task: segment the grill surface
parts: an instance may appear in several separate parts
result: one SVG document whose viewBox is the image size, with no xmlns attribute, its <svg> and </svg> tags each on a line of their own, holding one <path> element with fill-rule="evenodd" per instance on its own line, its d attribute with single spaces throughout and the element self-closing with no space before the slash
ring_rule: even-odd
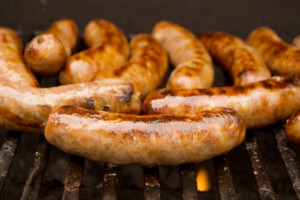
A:
<svg viewBox="0 0 300 200">
<path fill-rule="evenodd" d="M 114 167 L 89 161 L 79 157 L 67 155 L 46 142 L 43 136 L 23 135 L 21 133 L 1 131 L 0 140 L 2 146 L 0 152 L 0 199 L 102 199 L 205 199 L 300 199 L 300 179 L 299 164 L 300 148 L 286 141 L 282 124 L 277 124 L 260 130 L 248 131 L 246 141 L 226 155 L 217 157 L 201 163 L 178 166 L 156 166 L 143 168 L 137 165 Z M 67 17 L 74 19 L 82 30 L 85 24 L 92 18 L 104 18 L 112 21 L 118 25 L 129 35 L 142 32 L 149 32 L 156 21 L 164 19 L 176 22 L 196 33 L 204 31 L 224 31 L 245 38 L 250 31 L 259 26 L 266 25 L 276 30 L 286 41 L 291 42 L 292 38 L 300 33 L 299 21 L 300 17 L 299 9 L 300 2 L 296 0 L 289 0 L 284 3 L 280 0 L 270 1 L 241 1 L 235 0 L 227 2 L 215 0 L 205 2 L 172 0 L 158 1 L 121 1 L 115 0 L 107 1 L 60 1 L 56 0 L 26 1 L 0 1 L 0 24 L 19 30 L 26 42 L 32 37 L 32 33 L 39 33 L 55 20 Z M 201 192 L 196 191 L 195 170 L 205 167 L 208 171 L 212 185 L 211 191 Z M 217 66 L 214 86 L 231 85 L 230 79 Z M 40 79 L 42 87 L 56 85 L 56 78 Z M 82 40 L 79 49 L 83 47 Z"/>
</svg>

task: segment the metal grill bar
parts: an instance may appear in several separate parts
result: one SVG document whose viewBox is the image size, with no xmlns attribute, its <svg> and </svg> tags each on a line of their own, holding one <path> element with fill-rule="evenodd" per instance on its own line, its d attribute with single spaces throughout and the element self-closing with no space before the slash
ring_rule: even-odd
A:
<svg viewBox="0 0 300 200">
<path fill-rule="evenodd" d="M 118 184 L 119 184 L 117 168 L 115 167 L 105 166 L 104 169 L 103 186 L 103 200 L 116 200 L 117 198 Z"/>
<path fill-rule="evenodd" d="M 220 195 L 222 200 L 232 200 L 236 199 L 236 195 L 233 183 L 233 179 L 228 165 L 227 158 L 224 156 L 220 156 L 213 158 L 217 180 L 219 188 Z"/>
<path fill-rule="evenodd" d="M 83 176 L 84 158 L 72 155 L 70 157 L 69 165 L 65 178 L 64 182 L 65 182 L 63 195 L 63 199 L 66 200 L 74 200 L 79 199 L 79 191 L 82 181 Z"/>
<path fill-rule="evenodd" d="M 17 150 L 18 143 L 21 137 L 21 133 L 17 132 L 9 131 L 6 136 L 6 139 L 1 148 L 0 153 L 0 192 L 2 191 L 3 187 L 5 181 L 9 170 L 13 159 L 15 154 L 16 148 Z"/>
<path fill-rule="evenodd" d="M 159 168 L 157 167 L 144 167 L 144 194 L 145 200 L 159 200 L 160 198 L 160 191 L 159 172 Z"/>
<path fill-rule="evenodd" d="M 298 200 L 300 200 L 300 169 L 298 165 L 297 167 L 296 157 L 296 153 L 290 148 L 289 148 L 284 129 L 280 128 L 275 130 L 275 136 L 277 143 L 277 147 L 280 153 L 290 179 L 292 183 L 293 189 Z"/>
<path fill-rule="evenodd" d="M 35 152 L 34 160 L 30 169 L 29 174 L 24 187 L 21 199 L 23 200 L 27 199 L 34 200 L 38 198 L 38 196 L 42 180 L 43 177 L 46 169 L 49 156 L 51 147 L 50 146 L 45 139 L 44 135 L 41 135 L 37 146 Z"/>
<path fill-rule="evenodd" d="M 198 199 L 198 195 L 197 186 L 195 175 L 195 168 L 193 164 L 187 164 L 185 165 L 181 165 L 179 168 L 179 172 L 181 180 L 181 186 L 182 196 L 183 200 L 194 200 Z"/>
<path fill-rule="evenodd" d="M 262 157 L 262 155 L 258 147 L 258 144 L 256 139 L 254 136 L 253 132 L 247 134 L 251 136 L 245 140 L 245 148 L 250 158 L 252 169 L 256 182 L 259 194 L 261 199 L 275 199 L 275 194 L 272 187 L 271 183 L 267 174 L 265 168 Z"/>
</svg>

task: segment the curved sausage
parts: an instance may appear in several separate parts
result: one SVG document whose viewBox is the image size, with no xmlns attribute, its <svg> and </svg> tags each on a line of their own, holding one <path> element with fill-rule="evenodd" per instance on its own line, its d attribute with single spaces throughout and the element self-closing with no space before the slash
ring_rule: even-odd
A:
<svg viewBox="0 0 300 200">
<path fill-rule="evenodd" d="M 299 145 L 300 145 L 300 110 L 299 110 L 291 116 L 286 122 L 285 132 L 288 139 L 293 142 Z"/>
<path fill-rule="evenodd" d="M 28 86 L 38 87 L 39 83 L 29 69 L 24 64 L 21 52 L 23 45 L 22 40 L 18 34 L 14 31 L 8 28 L 4 27 L 0 27 L 0 80 L 13 82 L 16 84 L 22 84 Z"/>
<path fill-rule="evenodd" d="M 227 152 L 242 142 L 245 136 L 245 126 L 236 111 L 226 108 L 220 108 L 201 112 L 197 114 L 181 115 L 157 115 L 139 116 L 88 110 L 69 106 L 65 106 L 57 109 L 50 114 L 45 130 L 45 136 L 48 142 L 68 153 L 85 157 L 92 160 L 112 164 L 120 165 L 137 163 L 143 165 L 176 165 L 186 163 L 195 163 Z"/>
<path fill-rule="evenodd" d="M 47 88 L 35 88 L 28 86 L 18 85 L 13 83 L 0 80 L 0 127 L 3 127 L 9 130 L 20 131 L 31 133 L 42 133 L 49 114 L 51 111 L 60 106 L 67 105 L 72 105 L 90 109 L 105 110 L 111 112 L 121 112 L 137 114 L 140 112 L 141 104 L 140 95 L 129 82 L 119 79 L 107 79 L 99 81 Z"/>
<path fill-rule="evenodd" d="M 152 32 L 153 37 L 165 48 L 170 57 L 170 59 L 175 68 L 171 74 L 167 83 L 167 88 L 182 89 L 202 88 L 206 88 L 211 86 L 213 82 L 214 75 L 214 71 L 212 62 L 210 57 L 208 53 L 202 44 L 192 33 L 180 26 L 167 21 L 163 21 L 156 24 Z"/>
<path fill-rule="evenodd" d="M 52 76 L 58 73 L 63 66 L 68 56 L 70 56 L 76 45 L 78 34 L 78 30 L 77 26 L 73 20 L 67 19 L 62 19 L 64 20 L 59 20 L 53 23 L 45 33 L 35 37 L 27 44 L 24 52 L 24 56 L 27 66 L 34 72 L 40 75 L 45 76 Z"/>
<path fill-rule="evenodd" d="M 64 68 L 60 73 L 59 78 L 60 83 L 64 85 L 65 84 L 78 83 L 92 81 L 96 76 L 99 73 L 107 71 L 107 70 L 116 69 L 126 63 L 129 53 L 129 48 L 127 39 L 124 34 L 117 26 L 110 22 L 102 19 L 97 20 L 93 20 L 89 22 L 85 29 L 84 36 L 85 42 L 89 48 L 70 57 L 67 61 Z"/>
<path fill-rule="evenodd" d="M 293 43 L 293 45 L 297 47 L 298 48 L 300 48 L 300 35 L 298 35 L 298 36 L 294 38 Z"/>
<path fill-rule="evenodd" d="M 162 49 L 158 43 L 151 35 L 145 34 L 139 34 L 132 38 L 130 43 L 131 51 L 131 57 L 127 63 L 118 69 L 112 70 L 98 74 L 94 80 L 97 80 L 105 78 L 121 78 L 132 82 L 133 85 L 142 93 L 142 97 L 144 97 L 150 92 L 160 86 L 161 83 L 166 73 L 168 65 L 168 61 L 166 52 Z"/>
<path fill-rule="evenodd" d="M 300 109 L 300 80 L 295 77 L 289 77 L 285 78 L 281 77 L 274 77 L 267 80 L 253 83 L 242 86 L 220 87 L 194 90 L 171 90 L 163 89 L 150 93 L 145 99 L 143 103 L 143 112 L 146 114 L 174 114 L 197 113 L 203 110 L 207 110 L 216 107 L 228 107 L 236 110 L 242 117 L 248 129 L 249 128 L 259 128 L 284 120 L 292 114 L 295 110 Z"/>
<path fill-rule="evenodd" d="M 267 79 L 271 77 L 271 73 L 266 66 L 262 57 L 257 51 L 241 39 L 230 34 L 221 32 L 213 32 L 211 33 L 207 33 L 199 34 L 198 37 L 213 58 L 222 67 L 229 73 L 235 85 L 242 85 L 263 80 Z"/>
<path fill-rule="evenodd" d="M 300 75 L 300 49 L 284 42 L 272 29 L 266 27 L 262 27 L 256 29 L 249 34 L 248 39 L 248 43 L 260 52 L 264 58 L 266 63 L 273 74 L 282 75 Z"/>
</svg>

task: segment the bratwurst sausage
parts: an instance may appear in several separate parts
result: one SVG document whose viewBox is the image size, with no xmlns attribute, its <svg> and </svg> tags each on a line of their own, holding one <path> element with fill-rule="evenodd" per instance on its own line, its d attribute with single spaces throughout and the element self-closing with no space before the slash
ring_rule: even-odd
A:
<svg viewBox="0 0 300 200">
<path fill-rule="evenodd" d="M 167 21 L 161 21 L 154 26 L 152 33 L 153 37 L 165 48 L 170 57 L 171 62 L 175 66 L 175 70 L 171 74 L 167 83 L 167 88 L 178 89 L 206 88 L 211 86 L 213 82 L 214 72 L 212 61 L 208 53 L 202 44 L 192 33 L 180 26 Z"/>
<path fill-rule="evenodd" d="M 272 29 L 265 27 L 260 27 L 251 32 L 248 38 L 248 43 L 260 52 L 264 58 L 265 61 L 273 74 L 280 75 L 300 75 L 300 48 L 288 44 L 281 39 Z"/>
<path fill-rule="evenodd" d="M 295 113 L 287 120 L 286 124 L 285 131 L 287 138 L 293 142 L 294 142 L 299 145 L 300 145 L 300 110 Z"/>
<path fill-rule="evenodd" d="M 40 75 L 45 76 L 52 76 L 58 73 L 63 66 L 68 56 L 70 56 L 76 45 L 78 34 L 78 30 L 77 26 L 73 20 L 67 19 L 62 19 L 64 20 L 59 20 L 53 23 L 45 33 L 37 36 L 32 39 L 26 46 L 24 53 L 24 57 L 27 65 L 32 71 Z"/>
<path fill-rule="evenodd" d="M 143 103 L 143 112 L 146 114 L 174 114 L 197 113 L 203 110 L 207 110 L 216 107 L 228 107 L 236 110 L 242 117 L 248 129 L 249 128 L 259 128 L 284 120 L 292 114 L 295 110 L 300 109 L 300 80 L 295 77 L 274 77 L 266 80 L 241 86 L 221 87 L 193 90 L 173 90 L 163 89 L 150 93 L 145 99 Z"/>
<path fill-rule="evenodd" d="M 132 83 L 142 94 L 142 98 L 146 96 L 150 92 L 160 86 L 161 83 L 166 73 L 168 65 L 168 61 L 166 52 L 162 49 L 158 43 L 151 35 L 145 34 L 139 34 L 134 36 L 130 43 L 131 51 L 131 57 L 127 63 L 121 67 L 117 69 L 113 70 L 109 70 L 102 73 L 98 73 L 94 80 L 99 80 L 105 78 L 121 78 L 132 82 Z"/>
<path fill-rule="evenodd" d="M 110 22 L 102 19 L 97 20 L 93 20 L 89 22 L 85 29 L 84 36 L 85 42 L 89 48 L 70 57 L 67 61 L 64 68 L 61 72 L 59 76 L 59 80 L 62 85 L 68 84 L 85 82 L 92 81 L 96 76 L 99 73 L 107 71 L 107 70 L 116 69 L 126 63 L 129 53 L 129 47 L 127 39 L 124 34 L 117 26 Z"/>
<path fill-rule="evenodd" d="M 45 129 L 45 136 L 48 142 L 68 153 L 82 156 L 95 161 L 119 165 L 137 163 L 143 165 L 176 165 L 186 163 L 195 163 L 227 152 L 242 142 L 245 136 L 245 126 L 242 120 L 234 110 L 226 108 L 218 108 L 207 111 L 203 111 L 197 114 L 175 115 L 144 115 L 140 116 L 89 110 L 67 106 L 58 108 L 50 114 Z"/>
<path fill-rule="evenodd" d="M 210 33 L 206 33 L 200 34 L 197 36 L 207 49 L 215 61 L 229 73 L 235 85 L 242 85 L 267 79 L 271 77 L 271 73 L 266 66 L 262 57 L 257 51 L 241 39 L 230 34 L 221 32 L 214 32 Z"/>
</svg>

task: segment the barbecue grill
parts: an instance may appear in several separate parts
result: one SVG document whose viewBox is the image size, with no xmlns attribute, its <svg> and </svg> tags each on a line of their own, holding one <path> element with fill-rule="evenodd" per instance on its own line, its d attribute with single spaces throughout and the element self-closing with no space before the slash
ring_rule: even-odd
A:
<svg viewBox="0 0 300 200">
<path fill-rule="evenodd" d="M 177 166 L 154 166 L 144 167 L 136 165 L 124 166 L 111 166 L 101 163 L 96 163 L 77 156 L 68 155 L 47 143 L 44 136 L 28 135 L 16 132 L 1 130 L 0 139 L 1 148 L 0 153 L 0 199 L 122 199 L 229 199 L 300 199 L 300 166 L 299 162 L 300 148 L 286 140 L 283 123 L 279 123 L 262 129 L 247 131 L 247 136 L 245 142 L 225 155 L 216 157 L 198 164 L 189 164 Z M 10 27 L 18 31 L 27 43 L 35 34 L 39 33 L 56 20 L 67 17 L 76 20 L 82 32 L 86 23 L 93 18 L 102 18 L 110 20 L 122 28 L 129 38 L 136 33 L 149 32 L 156 22 L 164 19 L 173 21 L 196 33 L 203 31 L 223 31 L 245 38 L 250 31 L 259 26 L 266 25 L 277 31 L 280 36 L 288 42 L 300 32 L 299 22 L 300 18 L 300 2 L 295 0 L 285 1 L 227 1 L 219 1 L 215 0 L 207 2 L 170 0 L 141 2 L 137 0 L 120 2 L 116 0 L 106 1 L 51 1 L 44 0 L 27 2 L 22 0 L 0 2 L 0 25 Z M 197 192 L 196 173 L 199 168 L 207 168 L 212 188 L 205 192 Z M 231 85 L 228 77 L 217 65 L 214 86 Z M 53 78 L 39 78 L 42 87 L 57 85 L 57 77 Z M 77 50 L 82 50 L 84 46 L 81 38 Z"/>
</svg>

